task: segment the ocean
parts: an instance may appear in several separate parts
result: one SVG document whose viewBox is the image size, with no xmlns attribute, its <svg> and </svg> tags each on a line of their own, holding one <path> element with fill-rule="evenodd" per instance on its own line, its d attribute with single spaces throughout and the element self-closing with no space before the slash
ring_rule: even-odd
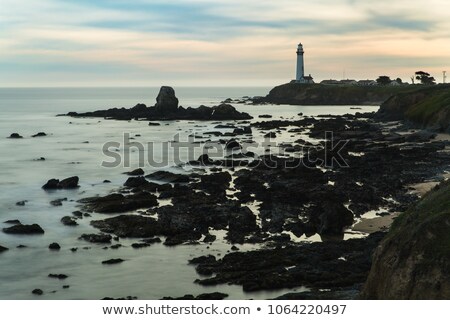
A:
<svg viewBox="0 0 450 320">
<path fill-rule="evenodd" d="M 122 248 L 117 250 L 107 249 L 102 245 L 88 243 L 77 238 L 84 233 L 99 233 L 88 223 L 92 220 L 105 218 L 112 215 L 95 214 L 78 221 L 79 225 L 75 227 L 64 226 L 59 220 L 64 216 L 71 216 L 71 212 L 77 210 L 77 200 L 88 196 L 105 195 L 121 186 L 128 177 L 122 173 L 139 167 L 137 154 L 132 156 L 129 169 L 120 165 L 113 168 L 102 167 L 102 162 L 108 160 L 101 150 L 106 142 L 123 142 L 124 132 L 145 145 L 149 142 L 159 145 L 173 140 L 177 133 L 185 138 L 199 130 L 213 130 L 215 125 L 210 122 L 176 121 L 161 122 L 161 126 L 149 126 L 147 121 L 120 121 L 89 118 L 72 118 L 56 115 L 73 111 L 82 112 L 115 107 L 131 107 L 138 103 L 154 104 L 159 88 L 0 88 L 0 228 L 9 227 L 4 221 L 18 219 L 24 224 L 38 223 L 45 231 L 45 235 L 11 235 L 0 232 L 0 245 L 11 249 L 0 254 L 0 299 L 100 299 L 106 297 L 118 298 L 133 295 L 141 299 L 159 299 L 165 296 L 179 297 L 188 294 L 198 294 L 217 291 L 227 293 L 230 299 L 265 299 L 272 298 L 294 290 L 264 291 L 250 294 L 244 293 L 241 287 L 224 285 L 213 287 L 201 287 L 193 282 L 200 277 L 187 262 L 191 258 L 207 254 L 223 255 L 232 247 L 220 238 L 208 248 L 206 244 L 169 247 L 159 244 L 139 250 L 132 249 L 130 244 L 137 240 L 121 239 Z M 351 109 L 351 106 L 314 106 L 262 105 L 258 106 L 233 104 L 240 111 L 244 111 L 255 117 L 254 121 L 263 121 L 257 115 L 272 114 L 274 119 L 291 119 L 301 112 L 305 115 L 334 114 L 374 111 L 379 107 L 363 106 L 361 110 Z M 216 105 L 226 98 L 267 95 L 269 88 L 174 88 L 182 106 Z M 65 178 L 75 175 L 80 176 L 80 188 L 75 190 L 44 191 L 41 187 L 51 178 Z M 159 170 L 182 170 L 170 161 L 162 167 L 155 167 L 147 163 L 143 168 L 146 174 Z M 126 261 L 119 265 L 105 266 L 100 262 L 112 258 L 121 258 Z M 67 274 L 66 280 L 50 279 L 48 273 Z M 48 250 L 48 245 L 54 242 L 61 244 L 61 250 L 56 252 Z M 39 287 L 46 293 L 41 296 L 32 295 L 31 290 Z M 65 198 L 61 206 L 52 206 L 49 201 Z M 21 134 L 24 139 L 7 139 L 12 132 Z M 156 147 L 151 156 L 158 160 L 163 158 Z M 241 250 L 256 249 L 256 245 L 239 245 Z M 45 132 L 48 136 L 32 138 L 37 132 Z M 27 201 L 23 207 L 15 204 L 20 201 Z M 79 248 L 75 253 L 69 249 L 75 247 Z M 283 142 L 290 137 L 284 135 Z M 27 247 L 17 249 L 20 244 Z M 299 292 L 307 288 L 296 288 Z M 38 161 L 42 156 L 46 161 Z M 107 178 L 111 183 L 103 183 Z M 63 285 L 71 286 L 63 290 Z"/>
</svg>

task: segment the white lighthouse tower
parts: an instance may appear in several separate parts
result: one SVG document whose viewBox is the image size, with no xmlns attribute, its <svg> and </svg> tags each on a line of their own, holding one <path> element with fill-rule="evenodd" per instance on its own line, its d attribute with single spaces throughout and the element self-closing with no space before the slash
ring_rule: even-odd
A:
<svg viewBox="0 0 450 320">
<path fill-rule="evenodd" d="M 304 54 L 303 45 L 299 42 L 297 49 L 296 54 L 297 52 L 297 61 L 296 78 L 295 82 L 300 83 L 314 83 L 313 79 L 311 75 L 307 76 L 304 75 Z"/>
</svg>

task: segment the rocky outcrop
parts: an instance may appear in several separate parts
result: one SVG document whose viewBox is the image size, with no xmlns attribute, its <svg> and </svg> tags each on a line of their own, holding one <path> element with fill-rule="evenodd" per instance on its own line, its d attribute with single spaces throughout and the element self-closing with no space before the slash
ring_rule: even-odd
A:
<svg viewBox="0 0 450 320">
<path fill-rule="evenodd" d="M 9 249 L 0 245 L 0 253 L 1 253 L 8 250 Z"/>
<path fill-rule="evenodd" d="M 175 92 L 173 88 L 168 86 L 162 86 L 156 99 L 157 102 L 155 106 L 155 111 L 158 113 L 163 115 L 177 112 L 178 106 L 178 99 L 175 95 Z"/>
<path fill-rule="evenodd" d="M 421 127 L 427 128 L 450 133 L 450 85 L 435 85 L 437 86 L 420 87 L 414 91 L 405 93 L 400 93 L 393 96 L 383 103 L 376 115 L 376 120 L 389 121 L 407 120 Z"/>
<path fill-rule="evenodd" d="M 178 99 L 176 98 L 174 89 L 170 87 L 162 86 L 158 95 L 156 105 L 152 107 L 148 107 L 143 104 L 139 104 L 132 108 L 114 108 L 106 110 L 100 110 L 92 112 L 81 113 L 73 112 L 69 112 L 66 116 L 79 117 L 100 117 L 108 119 L 125 120 L 148 120 L 152 121 L 165 120 L 240 120 L 253 119 L 248 113 L 237 111 L 231 104 L 222 104 L 213 107 L 209 107 L 202 105 L 197 108 L 184 108 L 178 105 Z"/>
<path fill-rule="evenodd" d="M 411 90 L 408 86 L 359 86 L 308 84 L 288 83 L 273 88 L 266 97 L 258 98 L 253 100 L 254 103 L 267 103 L 282 104 L 305 105 L 379 105 L 391 96 L 397 93 Z"/>
<path fill-rule="evenodd" d="M 448 271 L 450 267 L 450 238 L 449 234 L 450 218 L 450 182 L 447 181 L 429 193 L 419 202 L 397 218 L 388 234 L 374 253 L 373 264 L 362 294 L 364 299 L 450 299 L 450 275 Z"/>
<path fill-rule="evenodd" d="M 95 197 L 87 198 L 79 200 L 79 202 L 86 204 L 86 209 L 100 213 L 120 213 L 134 210 L 142 208 L 147 208 L 156 206 L 158 203 L 156 196 L 146 192 L 141 191 L 134 194 L 124 195 L 119 193 L 115 193 L 102 197 Z"/>
<path fill-rule="evenodd" d="M 65 189 L 75 189 L 79 187 L 78 183 L 79 181 L 79 177 L 75 176 L 61 180 L 57 179 L 52 179 L 48 180 L 46 184 L 42 186 L 42 189 L 46 190 Z"/>
<path fill-rule="evenodd" d="M 27 225 L 18 224 L 7 228 L 4 228 L 3 231 L 4 233 L 13 234 L 43 234 L 44 230 L 37 224 Z"/>
</svg>

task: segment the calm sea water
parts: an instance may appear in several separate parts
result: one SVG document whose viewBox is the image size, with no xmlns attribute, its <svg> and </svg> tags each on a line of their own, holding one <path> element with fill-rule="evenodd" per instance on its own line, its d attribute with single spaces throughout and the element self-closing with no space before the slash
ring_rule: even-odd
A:
<svg viewBox="0 0 450 320">
<path fill-rule="evenodd" d="M 159 88 L 3 88 L 0 92 L 0 228 L 8 227 L 2 222 L 11 219 L 18 219 L 25 224 L 38 223 L 45 229 L 45 236 L 24 236 L 10 235 L 0 232 L 0 245 L 11 249 L 0 254 L 0 299 L 99 299 L 107 296 L 116 298 L 131 295 L 143 299 L 158 299 L 164 296 L 178 296 L 218 291 L 228 293 L 232 299 L 264 299 L 279 296 L 289 290 L 282 290 L 245 294 L 239 286 L 200 287 L 192 282 L 199 277 L 192 266 L 187 265 L 187 261 L 193 257 L 208 254 L 224 254 L 230 249 L 230 245 L 219 239 L 208 250 L 205 245 L 168 247 L 158 244 L 138 251 L 130 247 L 132 240 L 120 240 L 125 247 L 115 250 L 105 250 L 102 245 L 90 244 L 77 239 L 82 233 L 98 233 L 88 223 L 93 219 L 103 219 L 105 215 L 95 214 L 90 218 L 80 219 L 78 227 L 66 227 L 61 224 L 60 219 L 77 209 L 76 199 L 99 194 L 104 195 L 121 186 L 126 179 L 122 173 L 138 166 L 137 155 L 131 160 L 131 168 L 106 168 L 101 166 L 102 161 L 108 160 L 101 152 L 103 144 L 109 141 L 122 141 L 124 133 L 139 135 L 135 140 L 145 143 L 150 141 L 159 144 L 173 140 L 175 133 L 187 135 L 199 130 L 209 130 L 214 128 L 213 123 L 180 121 L 162 122 L 162 126 L 152 127 L 143 121 L 118 121 L 98 119 L 77 119 L 54 116 L 61 113 L 89 111 L 113 107 L 131 107 L 138 103 L 153 105 Z M 214 105 L 229 97 L 234 98 L 267 94 L 270 88 L 174 88 L 182 106 Z M 270 113 L 276 118 L 292 118 L 301 112 L 307 115 L 353 113 L 349 106 L 258 106 L 234 105 L 241 111 L 247 112 L 254 116 Z M 75 175 L 81 177 L 79 190 L 46 192 L 40 188 L 50 178 L 64 178 Z M 101 261 L 111 258 L 121 258 L 127 260 L 120 265 L 104 266 Z M 65 281 L 47 278 L 49 273 L 63 273 L 69 276 Z M 58 252 L 50 252 L 47 245 L 57 241 L 63 249 Z M 38 298 L 30 293 L 34 288 L 41 288 L 46 293 Z M 62 198 L 67 198 L 60 207 L 51 206 L 50 201 Z M 25 139 L 6 139 L 12 132 L 19 132 Z M 49 136 L 40 138 L 30 138 L 34 133 L 45 131 Z M 148 165 L 143 168 L 148 173 L 161 169 Z M 17 201 L 28 200 L 25 206 L 16 206 Z M 374 111 L 378 107 L 362 107 L 364 111 Z M 169 164 L 166 169 L 174 171 L 181 170 Z M 243 245 L 240 250 L 255 249 L 249 245 Z M 79 247 L 76 253 L 70 251 L 71 247 Z M 111 180 L 112 184 L 102 184 L 105 179 Z M 22 244 L 28 247 L 20 249 L 15 247 Z M 44 156 L 46 161 L 34 161 Z M 69 289 L 63 289 L 62 285 L 70 285 Z M 154 154 L 157 159 L 162 155 Z"/>
</svg>

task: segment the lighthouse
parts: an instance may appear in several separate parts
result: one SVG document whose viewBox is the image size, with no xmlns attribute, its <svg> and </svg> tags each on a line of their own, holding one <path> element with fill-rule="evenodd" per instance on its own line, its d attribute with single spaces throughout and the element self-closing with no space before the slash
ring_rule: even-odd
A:
<svg viewBox="0 0 450 320">
<path fill-rule="evenodd" d="M 300 83 L 314 83 L 313 79 L 310 74 L 309 76 L 304 76 L 304 52 L 302 43 L 299 43 L 297 49 L 296 54 L 297 52 L 297 61 L 296 78 L 295 82 Z"/>
</svg>

